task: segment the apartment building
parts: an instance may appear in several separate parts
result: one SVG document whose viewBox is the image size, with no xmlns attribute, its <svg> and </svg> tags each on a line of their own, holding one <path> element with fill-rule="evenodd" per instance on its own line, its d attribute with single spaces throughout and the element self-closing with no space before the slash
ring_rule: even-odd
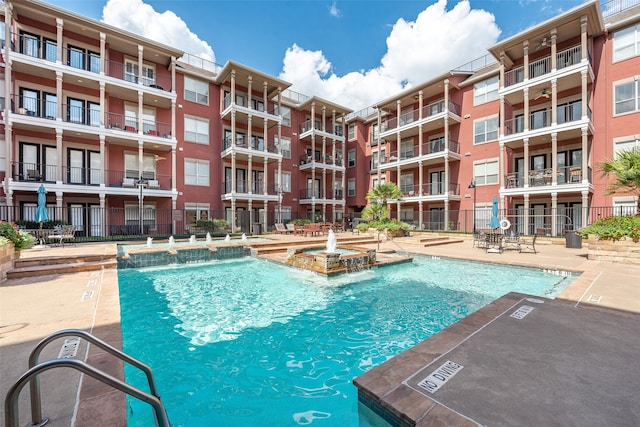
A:
<svg viewBox="0 0 640 427">
<path fill-rule="evenodd" d="M 392 207 L 393 215 L 421 229 L 463 229 L 488 228 L 493 197 L 498 197 L 502 216 L 510 221 L 514 230 L 526 234 L 561 235 L 565 230 L 579 228 L 605 214 L 635 212 L 636 198 L 632 195 L 608 195 L 608 180 L 598 173 L 598 163 L 612 158 L 618 150 L 638 147 L 638 93 L 640 10 L 636 2 L 606 2 L 604 14 L 598 2 L 592 1 L 500 42 L 489 49 L 489 55 L 377 104 L 366 119 L 355 115 L 348 116 L 348 128 L 365 123 L 370 136 L 361 146 L 371 161 L 368 188 L 379 182 L 395 182 L 405 196 Z"/>
<path fill-rule="evenodd" d="M 591 1 L 492 46 L 486 55 L 356 112 L 335 102 L 294 92 L 290 83 L 230 60 L 222 66 L 36 0 L 12 0 L 0 4 L 3 21 L 0 95 L 4 100 L 0 137 L 0 218 L 21 221 L 33 219 L 39 187 L 46 187 L 49 217 L 76 225 L 80 236 L 104 236 L 128 234 L 190 234 L 199 219 L 224 218 L 233 232 L 263 231 L 295 217 L 335 222 L 358 216 L 366 204 L 365 193 L 379 182 L 395 182 L 404 196 L 391 204 L 391 214 L 419 229 L 443 230 L 487 229 L 493 197 L 498 199 L 502 214 L 519 233 L 558 235 L 605 215 L 635 210 L 635 195 L 607 194 L 608 180 L 598 173 L 598 163 L 613 157 L 618 150 L 639 147 L 640 7 L 626 1 Z"/>
</svg>

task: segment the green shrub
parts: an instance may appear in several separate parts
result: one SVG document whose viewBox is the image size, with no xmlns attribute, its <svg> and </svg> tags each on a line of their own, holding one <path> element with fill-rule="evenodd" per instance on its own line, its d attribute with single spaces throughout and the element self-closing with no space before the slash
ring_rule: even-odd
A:
<svg viewBox="0 0 640 427">
<path fill-rule="evenodd" d="M 35 238 L 33 236 L 26 232 L 18 229 L 17 225 L 13 223 L 4 221 L 0 221 L 0 237 L 3 237 L 13 244 L 16 251 L 20 251 L 24 249 L 27 249 L 33 246 L 35 242 Z"/>
<path fill-rule="evenodd" d="M 367 224 L 358 224 L 358 230 L 365 231 L 370 228 L 373 228 L 379 231 L 385 231 L 396 232 L 401 230 L 406 232 L 410 230 L 409 224 L 403 222 L 396 219 L 382 218 L 384 219 L 371 221 Z"/>
<path fill-rule="evenodd" d="M 213 231 L 215 230 L 224 229 L 228 228 L 228 222 L 224 219 L 212 219 L 208 220 L 196 220 L 196 226 L 204 229 Z"/>
<path fill-rule="evenodd" d="M 307 219 L 293 219 L 295 220 L 290 220 L 289 223 L 292 224 L 299 226 L 303 226 L 304 225 L 312 222 L 311 220 Z"/>
<path fill-rule="evenodd" d="M 40 228 L 40 223 L 34 221 L 26 220 L 18 220 L 14 223 L 22 228 L 29 229 L 36 229 Z M 56 226 L 63 225 L 68 225 L 67 221 L 59 220 L 50 220 L 42 223 L 42 229 L 52 229 Z"/>
<path fill-rule="evenodd" d="M 4 237 L 0 237 L 0 248 L 5 246 L 9 244 L 9 240 L 8 239 Z"/>
<path fill-rule="evenodd" d="M 591 235 L 595 235 L 601 238 L 618 239 L 624 237 L 629 237 L 635 240 L 640 239 L 640 216 L 636 215 L 629 215 L 625 216 L 614 216 L 601 219 L 581 229 L 577 234 L 584 236 Z"/>
</svg>

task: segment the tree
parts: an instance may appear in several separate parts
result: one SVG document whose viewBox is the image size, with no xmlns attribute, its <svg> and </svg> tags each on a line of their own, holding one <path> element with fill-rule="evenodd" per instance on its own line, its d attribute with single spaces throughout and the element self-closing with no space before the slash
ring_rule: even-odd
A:
<svg viewBox="0 0 640 427">
<path fill-rule="evenodd" d="M 388 210 L 387 206 L 379 203 L 371 203 L 364 208 L 362 212 L 362 217 L 369 220 L 380 221 L 388 216 Z"/>
<path fill-rule="evenodd" d="M 606 176 L 615 175 L 615 181 L 609 187 L 607 194 L 613 194 L 617 192 L 629 193 L 634 194 L 637 198 L 637 214 L 640 215 L 640 150 L 634 149 L 627 150 L 617 153 L 614 159 L 600 164 L 599 166 L 602 172 Z"/>
<path fill-rule="evenodd" d="M 374 203 L 381 204 L 386 206 L 389 200 L 400 200 L 404 194 L 402 192 L 395 183 L 384 183 L 380 184 L 373 188 L 367 193 L 366 198 L 369 202 Z"/>
</svg>

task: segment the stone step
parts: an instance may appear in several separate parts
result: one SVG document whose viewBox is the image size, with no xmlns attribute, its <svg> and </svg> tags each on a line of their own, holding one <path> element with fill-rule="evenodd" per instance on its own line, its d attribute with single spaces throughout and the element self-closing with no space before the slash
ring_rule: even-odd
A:
<svg viewBox="0 0 640 427">
<path fill-rule="evenodd" d="M 69 262 L 66 259 L 64 264 L 51 264 L 33 265 L 22 267 L 13 268 L 7 272 L 7 279 L 15 279 L 56 274 L 73 273 L 85 271 L 92 271 L 106 269 L 117 268 L 117 262 L 115 258 L 97 261 L 81 262 Z"/>
<path fill-rule="evenodd" d="M 14 268 L 22 268 L 34 266 L 45 265 L 75 264 L 101 261 L 114 258 L 115 257 L 96 254 L 94 255 L 86 255 L 64 256 L 55 256 L 37 257 L 16 259 L 14 263 Z"/>
<path fill-rule="evenodd" d="M 297 241 L 277 242 L 262 244 L 258 244 L 252 245 L 252 249 L 256 251 L 259 255 L 280 252 L 286 252 L 288 249 L 293 247 L 298 248 L 302 247 L 309 248 L 321 248 L 326 247 L 326 240 L 315 239 L 306 241 L 302 240 Z M 340 246 L 368 244 L 374 244 L 378 242 L 369 236 L 363 236 L 361 237 L 345 237 L 337 239 L 337 245 Z"/>
</svg>

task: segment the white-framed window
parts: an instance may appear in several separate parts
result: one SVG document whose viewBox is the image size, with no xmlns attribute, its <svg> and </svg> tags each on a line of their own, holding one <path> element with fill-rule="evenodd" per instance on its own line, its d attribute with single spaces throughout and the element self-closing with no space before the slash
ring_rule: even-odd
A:
<svg viewBox="0 0 640 427">
<path fill-rule="evenodd" d="M 184 219 L 185 225 L 190 227 L 195 226 L 198 220 L 206 220 L 210 219 L 210 205 L 207 203 L 196 203 L 186 202 L 184 206 Z"/>
<path fill-rule="evenodd" d="M 371 138 L 370 142 L 372 146 L 373 145 L 378 143 L 378 124 L 376 123 L 372 125 Z"/>
<path fill-rule="evenodd" d="M 627 197 L 614 197 L 612 201 L 613 201 L 613 215 L 617 216 L 634 215 L 637 213 L 637 202 L 634 197 L 625 196 Z"/>
<path fill-rule="evenodd" d="M 383 176 L 378 179 L 379 178 L 373 178 L 372 183 L 372 187 L 370 188 L 374 188 L 378 186 L 379 183 L 381 185 L 386 183 L 386 178 L 387 177 Z"/>
<path fill-rule="evenodd" d="M 498 184 L 498 159 L 488 159 L 483 161 L 474 162 L 474 180 L 477 185 L 490 184 Z"/>
<path fill-rule="evenodd" d="M 195 117 L 185 116 L 184 119 L 184 140 L 186 141 L 209 145 L 209 120 Z"/>
<path fill-rule="evenodd" d="M 185 172 L 184 179 L 185 185 L 209 186 L 209 162 L 204 160 L 198 159 L 184 159 L 184 168 Z"/>
<path fill-rule="evenodd" d="M 629 151 L 633 150 L 640 151 L 640 139 L 629 138 L 631 139 L 616 141 L 614 144 L 614 152 L 617 156 L 617 154 L 623 151 Z"/>
<path fill-rule="evenodd" d="M 280 151 L 284 159 L 285 158 L 290 159 L 291 157 L 291 139 L 287 137 L 283 137 L 279 139 L 277 135 L 274 136 L 274 141 L 276 145 L 276 146 L 280 145 Z"/>
<path fill-rule="evenodd" d="M 631 80 L 621 83 L 614 84 L 614 114 L 620 114 L 638 111 L 640 110 L 640 81 Z"/>
<path fill-rule="evenodd" d="M 281 206 L 280 208 L 281 218 L 283 223 L 286 223 L 292 219 L 292 210 L 291 206 Z"/>
<path fill-rule="evenodd" d="M 406 174 L 402 174 L 400 177 L 400 189 L 403 193 L 411 195 L 414 195 L 414 177 L 413 173 L 408 173 Z"/>
<path fill-rule="evenodd" d="M 146 233 L 148 229 L 156 229 L 156 208 L 155 203 L 150 203 L 144 202 L 142 209 L 142 223 L 145 230 L 142 232 Z M 140 207 L 138 203 L 125 202 L 124 206 L 125 210 L 125 225 L 140 225 Z"/>
<path fill-rule="evenodd" d="M 291 192 L 291 172 L 289 171 L 282 171 L 281 174 L 281 179 L 280 184 L 282 193 L 283 192 Z M 277 186 L 278 182 L 278 173 L 276 170 L 274 173 L 274 181 Z"/>
<path fill-rule="evenodd" d="M 474 122 L 474 144 L 478 144 L 498 139 L 498 117 L 494 116 L 478 120 Z"/>
<path fill-rule="evenodd" d="M 131 82 L 138 83 L 138 73 L 139 69 L 138 62 L 130 59 L 125 59 L 125 80 Z M 146 86 L 150 86 L 155 84 L 155 69 L 153 65 L 143 64 L 141 78 L 141 83 Z"/>
<path fill-rule="evenodd" d="M 356 195 L 356 178 L 349 178 L 347 184 L 347 195 L 350 197 L 352 197 Z"/>
<path fill-rule="evenodd" d="M 350 123 L 348 126 L 348 140 L 356 139 L 355 138 L 355 131 L 356 127 L 355 123 Z"/>
<path fill-rule="evenodd" d="M 405 159 L 414 157 L 414 143 L 413 138 L 409 138 L 407 139 L 401 140 L 400 147 L 400 159 Z"/>
<path fill-rule="evenodd" d="M 125 178 L 135 179 L 139 179 L 140 175 L 138 170 L 139 166 L 139 158 L 137 152 L 124 152 Z M 144 179 L 155 180 L 156 158 L 155 154 L 143 154 L 143 165 L 142 176 Z"/>
<path fill-rule="evenodd" d="M 613 37 L 613 62 L 620 61 L 635 56 L 640 55 L 640 24 L 639 24 L 614 32 Z"/>
<path fill-rule="evenodd" d="M 185 76 L 184 79 L 184 99 L 206 105 L 208 105 L 209 97 L 209 85 L 207 82 L 198 80 Z"/>
<path fill-rule="evenodd" d="M 413 223 L 414 219 L 414 209 L 411 207 L 401 207 L 400 216 L 399 220 L 408 223 Z"/>
<path fill-rule="evenodd" d="M 478 105 L 494 100 L 498 99 L 498 76 L 496 76 L 480 82 L 479 82 L 474 85 L 474 105 Z"/>
<path fill-rule="evenodd" d="M 354 149 L 350 149 L 347 153 L 348 159 L 347 166 L 350 167 L 355 167 L 356 165 L 356 150 Z"/>
<path fill-rule="evenodd" d="M 278 105 L 275 105 L 274 110 L 274 114 L 277 115 L 281 115 L 282 117 L 282 125 L 288 127 L 292 126 L 291 125 L 291 110 L 288 106 L 283 106 L 279 107 Z"/>
</svg>

